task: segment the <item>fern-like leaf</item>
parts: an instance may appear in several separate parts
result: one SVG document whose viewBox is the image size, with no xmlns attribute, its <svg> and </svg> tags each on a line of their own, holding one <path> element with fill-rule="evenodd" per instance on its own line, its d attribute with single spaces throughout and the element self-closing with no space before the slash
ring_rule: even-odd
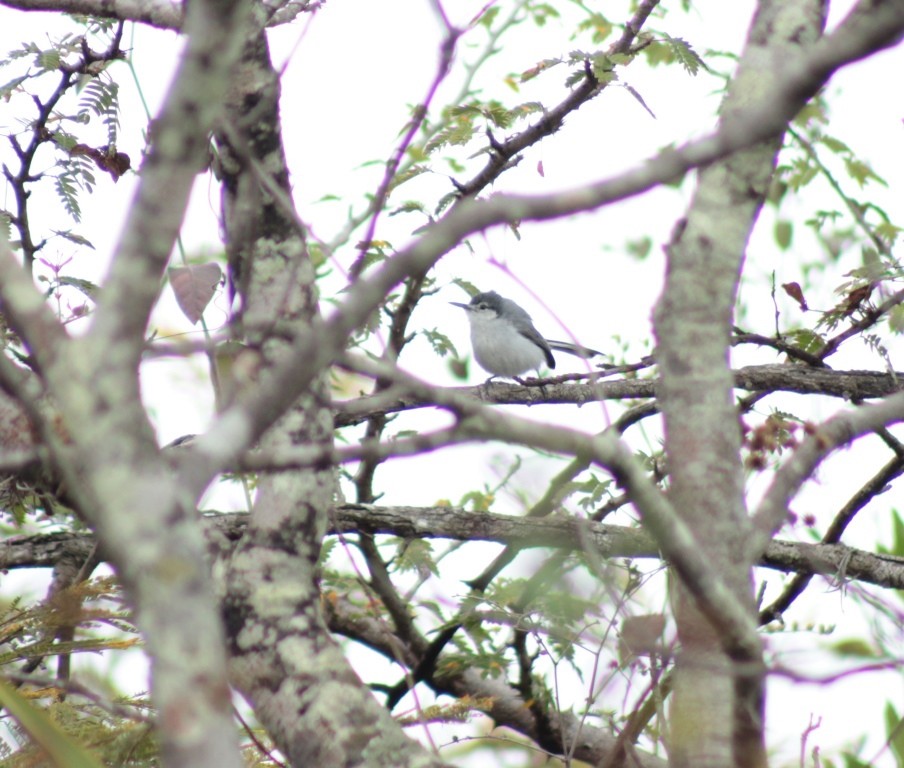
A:
<svg viewBox="0 0 904 768">
<path fill-rule="evenodd" d="M 66 210 L 76 223 L 81 222 L 81 214 L 80 207 L 77 196 L 77 183 L 73 177 L 68 171 L 55 178 L 55 186 L 58 197 Z"/>
<path fill-rule="evenodd" d="M 695 76 L 701 68 L 709 70 L 702 58 L 696 52 L 688 42 L 681 38 L 675 38 L 667 36 L 665 41 L 675 58 L 685 69 L 690 75 Z"/>
<path fill-rule="evenodd" d="M 114 146 L 117 142 L 119 122 L 118 84 L 101 76 L 92 79 L 85 85 L 79 105 L 78 117 L 80 122 L 88 123 L 92 115 L 101 118 L 107 128 L 109 144 Z"/>
</svg>

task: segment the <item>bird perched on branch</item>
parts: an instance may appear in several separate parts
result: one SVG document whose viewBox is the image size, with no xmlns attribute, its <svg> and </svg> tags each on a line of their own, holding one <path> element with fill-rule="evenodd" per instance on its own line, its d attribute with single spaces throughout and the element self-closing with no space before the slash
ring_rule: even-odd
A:
<svg viewBox="0 0 904 768">
<path fill-rule="evenodd" d="M 474 356 L 480 366 L 494 377 L 498 376 L 513 378 L 532 370 L 538 371 L 545 364 L 552 370 L 557 365 L 552 350 L 564 352 L 583 358 L 589 358 L 603 354 L 595 350 L 566 342 L 545 339 L 536 329 L 529 314 L 515 302 L 492 291 L 475 294 L 468 304 L 449 302 L 465 310 L 470 326 L 471 339 Z"/>
</svg>

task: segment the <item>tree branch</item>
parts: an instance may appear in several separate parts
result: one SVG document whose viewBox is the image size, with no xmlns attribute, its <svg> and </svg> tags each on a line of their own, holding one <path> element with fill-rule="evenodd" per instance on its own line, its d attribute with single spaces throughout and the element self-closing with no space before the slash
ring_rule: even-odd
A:
<svg viewBox="0 0 904 768">
<path fill-rule="evenodd" d="M 783 524 L 787 517 L 788 505 L 803 483 L 823 460 L 836 448 L 849 443 L 860 436 L 904 419 L 904 392 L 900 392 L 877 404 L 864 406 L 855 411 L 838 414 L 814 430 L 794 452 L 790 458 L 778 471 L 752 519 L 753 526 L 747 552 L 757 558 L 774 534 Z"/>
<path fill-rule="evenodd" d="M 184 3 L 167 0 L 2 0 L 1 5 L 27 12 L 58 12 L 144 23 L 156 28 L 182 31 L 184 22 Z M 322 3 L 307 0 L 303 2 L 286 2 L 272 14 L 269 25 L 273 26 L 291 21 L 303 12 L 319 8 Z"/>
<path fill-rule="evenodd" d="M 488 677 L 473 668 L 458 672 L 447 672 L 426 682 L 436 693 L 488 701 L 490 705 L 486 712 L 498 726 L 508 727 L 535 740 L 540 747 L 554 754 L 563 754 L 573 747 L 575 758 L 593 764 L 597 764 L 616 746 L 616 740 L 606 728 L 590 726 L 585 720 L 570 712 L 557 712 L 542 718 L 549 728 L 543 728 L 533 713 L 537 710 L 546 711 L 542 703 L 529 704 L 514 687 L 504 680 Z M 332 631 L 362 643 L 394 661 L 398 659 L 398 642 L 385 623 L 349 609 L 342 601 L 325 603 L 329 625 Z M 666 768 L 666 761 L 640 750 L 632 750 L 632 757 L 637 761 L 624 764 L 643 768 Z M 418 660 L 413 655 L 407 661 L 412 668 Z"/>
<path fill-rule="evenodd" d="M 486 512 L 471 512 L 458 508 L 441 508 L 347 504 L 335 508 L 329 534 L 366 532 L 376 535 L 390 535 L 402 538 L 449 539 L 464 541 L 485 541 L 514 546 L 524 549 L 543 548 L 578 550 L 590 542 L 599 558 L 661 559 L 662 555 L 653 538 L 642 529 L 609 525 L 571 518 L 525 518 Z M 889 589 L 904 589 L 904 557 L 872 553 L 840 544 L 815 544 L 772 540 L 757 564 L 776 571 L 833 576 L 842 572 L 847 578 Z M 13 537 L 0 543 L 0 569 L 12 569 L 52 567 L 63 557 L 83 559 L 91 553 L 95 540 L 90 533 L 67 533 Z M 203 517 L 210 537 L 214 537 L 221 547 L 231 548 L 242 536 L 247 525 L 248 513 L 208 513 Z"/>
<path fill-rule="evenodd" d="M 360 423 L 371 415 L 399 412 L 425 407 L 435 407 L 434 390 L 442 389 L 473 401 L 503 405 L 571 404 L 580 405 L 601 400 L 652 399 L 657 395 L 658 379 L 623 379 L 597 382 L 575 381 L 556 383 L 556 379 L 540 379 L 524 384 L 513 384 L 496 381 L 475 386 L 446 388 L 435 387 L 418 394 L 398 385 L 377 394 L 334 403 L 336 427 L 344 427 Z M 770 364 L 744 367 L 734 371 L 735 387 L 752 392 L 791 392 L 803 394 L 819 394 L 853 400 L 861 400 L 882 397 L 898 392 L 904 387 L 904 372 L 887 372 L 854 370 L 844 371 L 790 364 Z"/>
</svg>

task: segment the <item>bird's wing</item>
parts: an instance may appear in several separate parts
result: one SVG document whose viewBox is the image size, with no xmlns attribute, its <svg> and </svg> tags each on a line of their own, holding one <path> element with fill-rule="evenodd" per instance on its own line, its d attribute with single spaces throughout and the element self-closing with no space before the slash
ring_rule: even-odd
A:
<svg viewBox="0 0 904 768">
<path fill-rule="evenodd" d="M 538 346 L 543 351 L 547 364 L 550 369 L 554 369 L 556 364 L 549 345 L 546 340 L 534 329 L 532 325 L 527 329 L 519 329 L 519 333 L 530 341 Z"/>
</svg>

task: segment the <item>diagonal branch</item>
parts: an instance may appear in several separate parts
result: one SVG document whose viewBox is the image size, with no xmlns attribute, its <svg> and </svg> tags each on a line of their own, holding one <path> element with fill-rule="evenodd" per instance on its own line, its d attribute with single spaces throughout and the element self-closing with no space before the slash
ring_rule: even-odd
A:
<svg viewBox="0 0 904 768">
<path fill-rule="evenodd" d="M 752 519 L 752 534 L 747 546 L 747 552 L 756 558 L 765 549 L 768 542 L 786 520 L 788 507 L 791 499 L 824 459 L 838 447 L 849 443 L 860 436 L 904 419 L 904 392 L 900 392 L 877 404 L 864 406 L 856 411 L 841 413 L 831 418 L 812 432 L 778 471 Z"/>
<path fill-rule="evenodd" d="M 896 455 L 848 501 L 836 516 L 823 538 L 823 544 L 833 544 L 840 541 L 842 533 L 854 516 L 879 494 L 884 492 L 892 480 L 904 473 L 904 458 Z M 812 574 L 799 572 L 785 586 L 780 595 L 768 606 L 760 611 L 759 622 L 765 624 L 780 618 L 782 613 L 802 594 L 812 579 Z M 844 568 L 844 577 L 851 575 Z"/>
<path fill-rule="evenodd" d="M 30 276 L 19 263 L 4 235 L 0 235 L 0 307 L 6 320 L 16 331 L 29 348 L 39 366 L 45 368 L 58 359 L 61 346 L 68 337 L 63 327 L 52 313 L 43 295 L 39 292 Z"/>
</svg>

